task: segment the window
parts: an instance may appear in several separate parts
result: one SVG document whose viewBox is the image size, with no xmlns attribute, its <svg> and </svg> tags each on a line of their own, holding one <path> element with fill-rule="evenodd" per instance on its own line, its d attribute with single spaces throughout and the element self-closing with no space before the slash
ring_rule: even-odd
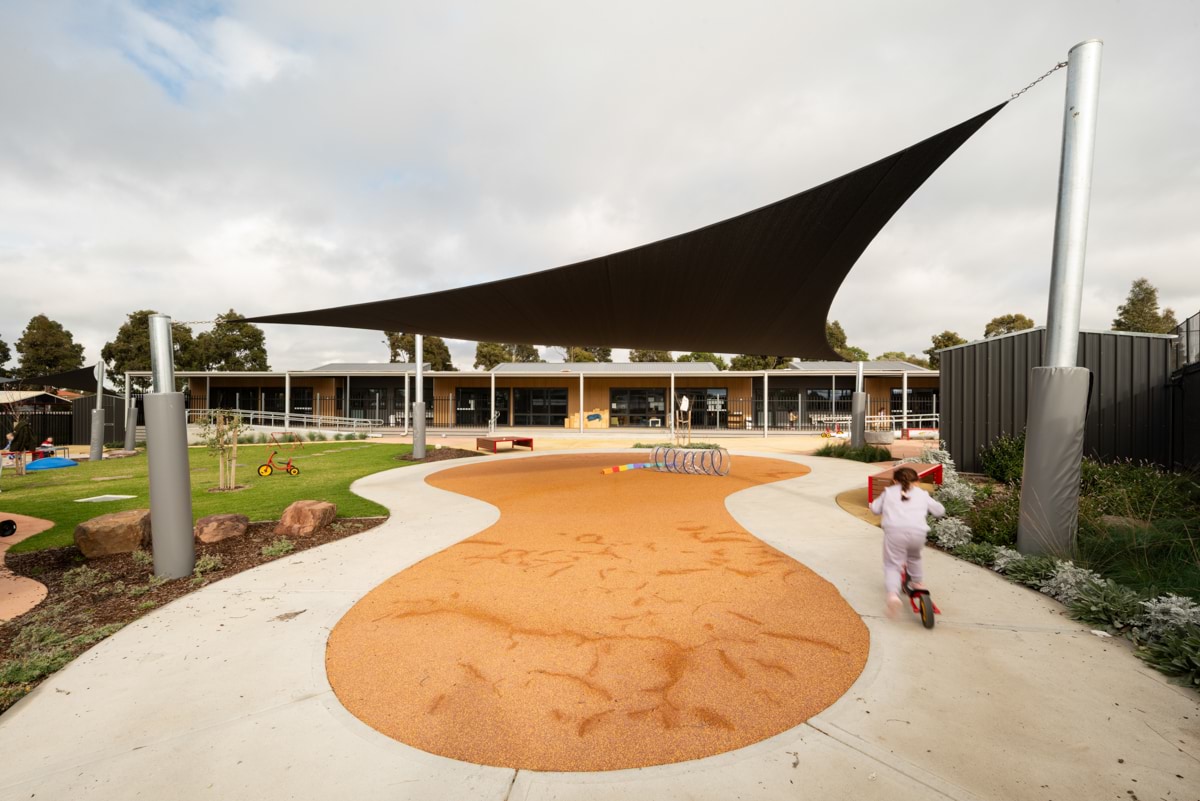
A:
<svg viewBox="0 0 1200 801">
<path fill-rule="evenodd" d="M 209 407 L 215 409 L 256 411 L 258 407 L 258 388 L 236 388 L 212 387 Z"/>
<path fill-rule="evenodd" d="M 350 405 L 349 416 L 353 418 L 364 419 L 364 418 L 386 420 L 388 416 L 388 389 L 380 387 L 352 387 L 350 394 Z"/>
<path fill-rule="evenodd" d="M 616 427 L 627 426 L 636 426 L 665 425 L 666 417 L 666 389 L 610 389 L 610 426 Z"/>
<path fill-rule="evenodd" d="M 562 426 L 567 418 L 568 392 L 567 388 L 514 388 L 512 392 L 513 426 Z"/>
<path fill-rule="evenodd" d="M 693 428 L 717 428 L 724 427 L 727 422 L 727 416 L 730 409 L 729 405 L 727 387 L 717 388 L 677 388 L 678 397 L 687 396 L 689 401 L 691 424 Z"/>
</svg>

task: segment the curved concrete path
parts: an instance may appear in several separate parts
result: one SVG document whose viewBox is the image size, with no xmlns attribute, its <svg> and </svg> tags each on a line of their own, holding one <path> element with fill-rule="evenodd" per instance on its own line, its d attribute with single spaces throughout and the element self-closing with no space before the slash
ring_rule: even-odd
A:
<svg viewBox="0 0 1200 801">
<path fill-rule="evenodd" d="M 496 521 L 494 507 L 435 489 L 422 481 L 428 473 L 458 466 L 452 462 L 406 468 L 365 478 L 354 489 L 393 508 L 393 518 L 377 529 L 231 577 L 168 605 L 99 644 L 0 718 L 0 799 L 36 798 L 309 799 L 559 799 L 993 799 L 1195 798 L 1200 776 L 1200 706 L 1195 695 L 1141 665 L 1122 643 L 1097 637 L 1064 616 L 1056 603 L 972 565 L 930 552 L 928 574 L 945 614 L 934 632 L 923 631 L 912 615 L 893 622 L 880 616 L 879 530 L 839 510 L 833 496 L 864 481 L 870 465 L 797 457 L 814 470 L 805 477 L 751 489 L 731 497 L 726 506 L 745 528 L 830 579 L 868 623 L 873 643 L 865 672 L 842 699 L 809 722 L 752 746 L 710 758 L 654 768 L 598 773 L 538 773 L 472 765 L 420 752 L 370 730 L 340 707 L 324 676 L 326 633 L 353 603 L 388 576 Z"/>
</svg>

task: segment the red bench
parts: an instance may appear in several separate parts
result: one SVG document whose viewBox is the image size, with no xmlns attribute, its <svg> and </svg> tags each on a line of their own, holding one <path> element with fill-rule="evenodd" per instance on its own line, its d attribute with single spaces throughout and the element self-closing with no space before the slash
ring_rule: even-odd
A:
<svg viewBox="0 0 1200 801">
<path fill-rule="evenodd" d="M 908 467 L 916 470 L 919 482 L 943 484 L 943 466 L 938 464 L 904 463 L 893 467 L 885 471 L 868 478 L 868 502 L 872 502 L 875 496 L 891 485 L 895 483 L 894 472 L 901 467 Z"/>
<path fill-rule="evenodd" d="M 533 439 L 530 437 L 506 436 L 499 437 L 478 437 L 476 441 L 476 448 L 479 450 L 487 450 L 489 445 L 491 452 L 497 453 L 497 444 L 504 442 L 511 443 L 510 451 L 518 446 L 527 447 L 532 451 L 533 449 Z"/>
</svg>

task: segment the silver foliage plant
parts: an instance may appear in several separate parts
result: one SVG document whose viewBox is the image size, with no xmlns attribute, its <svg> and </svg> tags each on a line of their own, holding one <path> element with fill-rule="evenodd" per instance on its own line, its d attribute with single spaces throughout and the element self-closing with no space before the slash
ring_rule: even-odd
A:
<svg viewBox="0 0 1200 801">
<path fill-rule="evenodd" d="M 992 569 L 997 572 L 1004 573 L 1009 566 L 1024 559 L 1024 556 L 1014 549 L 1003 546 L 997 547 L 993 562 Z"/>
<path fill-rule="evenodd" d="M 1133 633 L 1136 639 L 1143 642 L 1160 639 L 1166 635 L 1182 630 L 1191 625 L 1200 626 L 1200 605 L 1190 598 L 1172 594 L 1166 594 L 1142 603 L 1145 612 L 1135 623 Z"/>
<path fill-rule="evenodd" d="M 949 550 L 971 542 L 971 529 L 962 519 L 954 517 L 947 517 L 935 522 L 932 526 L 932 534 L 935 541 L 941 548 Z"/>
<path fill-rule="evenodd" d="M 968 506 L 974 503 L 975 497 L 975 491 L 970 483 L 962 479 L 955 474 L 952 478 L 944 478 L 944 483 L 934 492 L 934 498 L 943 503 L 959 501 L 965 502 Z"/>
<path fill-rule="evenodd" d="M 1085 586 L 1102 582 L 1102 576 L 1088 569 L 1074 565 L 1072 561 L 1060 561 L 1051 577 L 1040 586 L 1040 591 L 1053 597 L 1065 605 L 1069 605 L 1078 598 L 1081 591 Z"/>
<path fill-rule="evenodd" d="M 947 482 L 958 478 L 957 469 L 952 457 L 943 445 L 939 448 L 924 449 L 919 455 L 904 458 L 901 463 L 938 464 L 943 465 L 943 481 Z"/>
</svg>

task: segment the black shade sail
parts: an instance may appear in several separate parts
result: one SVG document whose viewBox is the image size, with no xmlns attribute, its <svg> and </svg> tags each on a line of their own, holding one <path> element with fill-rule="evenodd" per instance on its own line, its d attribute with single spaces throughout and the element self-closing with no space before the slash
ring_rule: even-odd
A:
<svg viewBox="0 0 1200 801">
<path fill-rule="evenodd" d="M 97 389 L 97 379 L 95 375 L 95 365 L 64 372 L 18 379 L 10 386 L 38 387 L 48 386 L 60 389 L 66 389 L 94 393 Z"/>
<path fill-rule="evenodd" d="M 844 278 L 874 237 L 910 196 L 959 147 L 1006 104 L 1001 104 L 952 128 L 844 176 L 750 212 L 686 233 L 620 252 L 540 272 L 427 294 L 310 311 L 247 318 L 250 323 L 285 323 L 421 333 L 468 340 L 531 344 L 557 344 L 776 355 L 815 359 L 840 359 L 826 341 L 825 326 L 829 308 Z"/>
</svg>

